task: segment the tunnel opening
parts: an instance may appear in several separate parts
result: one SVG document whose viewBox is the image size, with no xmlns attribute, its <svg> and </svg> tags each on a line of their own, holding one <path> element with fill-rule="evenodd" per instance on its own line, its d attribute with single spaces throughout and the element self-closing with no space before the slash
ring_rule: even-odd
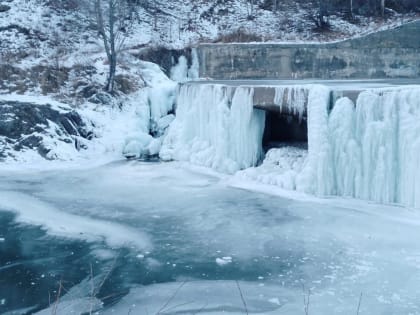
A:
<svg viewBox="0 0 420 315">
<path fill-rule="evenodd" d="M 273 148 L 278 148 L 287 146 L 296 147 L 307 149 L 308 140 L 307 119 L 306 115 L 300 117 L 297 115 L 281 113 L 282 112 L 269 110 L 266 111 L 265 126 L 263 137 L 263 148 L 265 152 Z"/>
</svg>

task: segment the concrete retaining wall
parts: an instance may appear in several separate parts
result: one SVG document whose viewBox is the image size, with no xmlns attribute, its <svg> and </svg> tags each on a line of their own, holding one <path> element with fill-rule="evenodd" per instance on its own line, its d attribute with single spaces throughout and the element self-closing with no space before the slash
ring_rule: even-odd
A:
<svg viewBox="0 0 420 315">
<path fill-rule="evenodd" d="M 216 79 L 303 79 L 307 78 L 328 79 L 342 79 L 399 78 L 420 78 L 420 21 L 415 21 L 390 30 L 383 31 L 358 38 L 335 43 L 321 44 L 205 44 L 198 47 L 201 77 L 208 77 Z"/>
</svg>

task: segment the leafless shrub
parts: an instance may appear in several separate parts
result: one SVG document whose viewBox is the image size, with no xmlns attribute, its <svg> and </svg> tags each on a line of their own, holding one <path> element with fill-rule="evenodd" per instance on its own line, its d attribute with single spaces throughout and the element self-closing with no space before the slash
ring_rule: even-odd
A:
<svg viewBox="0 0 420 315">
<path fill-rule="evenodd" d="M 261 36 L 251 33 L 250 33 L 245 30 L 241 28 L 232 32 L 220 35 L 216 40 L 213 41 L 216 43 L 223 43 L 254 42 L 263 42 L 264 40 Z"/>
</svg>

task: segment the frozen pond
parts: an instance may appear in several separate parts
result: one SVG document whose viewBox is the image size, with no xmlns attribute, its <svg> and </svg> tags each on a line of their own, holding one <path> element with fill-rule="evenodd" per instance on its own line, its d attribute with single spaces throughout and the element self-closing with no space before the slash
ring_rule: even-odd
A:
<svg viewBox="0 0 420 315">
<path fill-rule="evenodd" d="M 3 172 L 0 178 L 0 314 L 79 314 L 83 313 L 112 314 L 252 314 L 420 314 L 420 216 L 413 210 L 397 207 L 387 207 L 341 199 L 319 200 L 296 200 L 229 187 L 229 180 L 175 163 L 154 163 L 129 162 L 112 164 L 92 169 L 33 172 Z"/>
</svg>

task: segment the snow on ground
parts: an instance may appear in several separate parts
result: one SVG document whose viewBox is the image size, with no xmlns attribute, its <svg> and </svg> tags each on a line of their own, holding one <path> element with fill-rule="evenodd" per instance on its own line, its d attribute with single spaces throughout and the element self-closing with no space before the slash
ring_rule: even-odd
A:
<svg viewBox="0 0 420 315">
<path fill-rule="evenodd" d="M 15 153 L 16 157 L 9 157 L 0 164 L 1 169 L 39 168 L 43 168 L 71 166 L 72 164 L 79 165 L 86 163 L 88 165 L 102 164 L 116 159 L 121 159 L 125 139 L 130 132 L 134 132 L 141 129 L 144 120 L 148 121 L 148 105 L 143 94 L 139 93 L 127 102 L 121 109 L 113 106 L 106 107 L 88 103 L 80 107 L 77 111 L 81 116 L 85 122 L 94 132 L 94 139 L 84 141 L 88 148 L 77 150 L 73 143 L 66 143 L 59 141 L 55 141 L 54 133 L 45 130 L 46 135 L 43 142 L 50 141 L 51 154 L 56 157 L 54 161 L 46 160 L 37 152 L 37 148 L 32 149 L 26 149 L 19 152 Z M 3 99 L 42 104 L 51 104 L 55 107 L 69 109 L 68 105 L 56 102 L 50 98 L 35 96 L 16 96 L 10 97 L 0 97 Z"/>
<path fill-rule="evenodd" d="M 152 245 L 148 251 L 130 248 L 135 261 L 127 260 L 123 266 L 128 269 L 123 279 L 131 290 L 119 303 L 98 312 L 102 314 L 125 314 L 146 310 L 154 314 L 160 310 L 186 312 L 239 314 L 245 312 L 240 290 L 250 313 L 269 314 L 295 314 L 303 312 L 303 296 L 310 290 L 310 314 L 350 314 L 355 312 L 362 292 L 361 313 L 376 314 L 420 314 L 418 281 L 420 248 L 418 244 L 420 217 L 417 213 L 405 208 L 380 206 L 358 201 L 339 199 L 294 200 L 228 187 L 229 182 L 197 171 L 179 163 L 143 163 L 133 162 L 117 163 L 78 172 L 71 170 L 17 173 L 2 173 L 0 180 L 0 210 L 10 209 L 22 213 L 22 222 L 33 205 L 39 208 L 38 214 L 48 214 L 48 209 L 57 209 L 56 228 L 48 231 L 54 233 L 68 217 L 88 218 L 85 225 L 77 223 L 78 228 L 89 225 L 91 220 L 103 226 L 117 224 L 121 230 L 99 229 L 94 233 L 119 236 L 126 235 L 125 230 L 145 235 Z M 151 285 L 143 283 L 144 270 L 160 279 L 159 283 Z M 81 237 L 78 229 L 69 229 L 65 236 Z M 44 225 L 40 217 L 26 222 Z M 113 251 L 125 244 L 113 243 Z M 232 262 L 220 265 L 220 259 Z M 75 302 L 80 303 L 80 296 Z"/>
<path fill-rule="evenodd" d="M 270 149 L 266 154 L 264 159 L 261 165 L 257 167 L 251 167 L 236 173 L 234 177 L 257 181 L 260 183 L 274 185 L 283 189 L 296 190 L 296 177 L 302 170 L 308 154 L 307 148 L 296 146 L 289 146 L 285 143 L 283 147 Z"/>
<path fill-rule="evenodd" d="M 358 36 L 389 28 L 417 19 L 415 14 L 401 15 L 394 13 L 386 21 L 358 16 L 359 24 L 354 24 L 337 15 L 330 16 L 329 20 L 332 26 L 332 32 L 317 32 L 313 30 L 314 24 L 310 17 L 314 15 L 312 4 L 304 5 L 297 3 L 281 3 L 281 8 L 276 12 L 262 8 L 255 3 L 253 10 L 253 18 L 249 18 L 252 9 L 240 0 L 224 1 L 215 3 L 207 0 L 191 1 L 167 1 L 159 0 L 152 2 L 146 1 L 138 11 L 139 21 L 135 24 L 126 41 L 126 48 L 137 48 L 145 45 L 178 48 L 190 47 L 202 42 L 211 42 L 222 36 L 240 31 L 250 34 L 262 41 L 287 42 L 331 41 Z M 62 3 L 41 3 L 36 0 L 14 0 L 10 10 L 1 13 L 0 28 L 5 28 L 0 33 L 0 47 L 11 53 L 6 56 L 13 62 L 17 61 L 20 66 L 28 68 L 35 65 L 56 62 L 68 67 L 77 64 L 81 65 L 102 62 L 102 44 L 96 33 L 89 26 L 94 18 L 91 8 L 85 6 L 75 9 L 61 9 Z"/>
<path fill-rule="evenodd" d="M 83 118 L 85 123 L 94 133 L 92 140 L 83 140 L 86 147 L 78 150 L 73 143 L 68 143 L 56 141 L 57 137 L 53 131 L 45 130 L 44 142 L 51 150 L 50 155 L 55 157 L 55 161 L 48 161 L 41 157 L 36 150 L 25 149 L 17 153 L 15 157 L 9 157 L 0 164 L 0 168 L 5 169 L 16 168 L 58 168 L 66 166 L 97 165 L 120 159 L 125 155 L 132 157 L 140 157 L 143 153 L 149 155 L 157 155 L 160 149 L 162 139 L 168 126 L 172 122 L 174 115 L 169 113 L 173 111 L 177 83 L 167 78 L 157 65 L 147 62 L 137 61 L 135 66 L 148 86 L 126 96 L 121 97 L 110 104 L 95 104 L 87 102 L 75 107 L 55 100 L 51 97 L 34 94 L 22 95 L 14 94 L 0 95 L 0 100 L 9 101 L 26 102 L 40 105 L 49 104 L 56 110 L 60 112 L 74 110 Z M 149 136 L 151 132 L 155 137 Z"/>
<path fill-rule="evenodd" d="M 416 15 L 394 15 L 386 22 L 360 16 L 360 24 L 354 24 L 337 15 L 330 16 L 329 20 L 332 26 L 332 32 L 314 32 L 314 23 L 309 17 L 315 14 L 311 3 L 307 6 L 296 3 L 281 3 L 281 8 L 276 12 L 261 8 L 256 1 L 253 10 L 253 17 L 249 18 L 251 11 L 251 6 L 239 0 L 214 3 L 210 1 L 203 0 L 187 2 L 180 0 L 170 2 L 159 0 L 153 6 L 139 11 L 143 21 L 137 28 L 142 30 L 144 38 L 152 45 L 179 48 L 187 47 L 202 42 L 211 42 L 219 38 L 239 31 L 254 35 L 254 40 L 273 42 L 308 42 L 333 41 L 346 38 L 359 36 L 397 26 L 417 18 Z"/>
</svg>

